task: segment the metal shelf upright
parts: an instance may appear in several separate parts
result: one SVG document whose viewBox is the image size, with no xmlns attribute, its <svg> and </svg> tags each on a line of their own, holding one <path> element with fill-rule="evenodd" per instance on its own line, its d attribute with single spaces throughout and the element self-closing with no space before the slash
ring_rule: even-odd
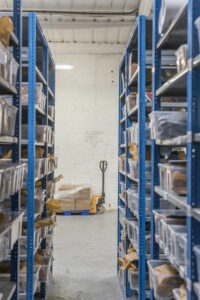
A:
<svg viewBox="0 0 200 300">
<path fill-rule="evenodd" d="M 21 45 L 22 37 L 22 9 L 21 11 L 22 1 L 20 0 L 13 0 L 13 13 L 10 15 L 13 21 L 14 31 L 11 35 L 10 42 L 10 47 L 12 47 L 11 53 L 19 65 L 17 76 L 16 87 L 3 78 L 1 72 L 0 81 L 0 95 L 10 96 L 12 100 L 11 104 L 17 108 L 15 131 L 14 137 L 10 136 L 1 136 L 0 139 L 1 156 L 5 146 L 12 151 L 12 156 L 11 161 L 16 164 L 21 164 L 21 106 L 20 97 L 21 75 L 21 55 L 22 43 Z M 19 276 L 20 254 L 20 243 L 18 238 L 12 247 L 10 255 L 10 261 L 11 265 L 10 272 L 10 280 L 0 282 L 0 294 L 2 293 L 5 299 L 19 300 Z M 11 204 L 10 211 L 17 216 L 20 216 L 20 191 L 14 193 L 11 197 Z M 3 245 L 3 240 L 2 235 L 7 232 L 11 232 L 11 225 L 5 230 L 3 232 L 1 227 L 1 242 Z M 2 213 L 6 212 L 7 213 L 9 209 L 4 209 L 3 205 L 0 209 Z M 8 204 L 8 199 L 0 199 L 3 204 L 5 200 Z M 15 219 L 11 220 L 11 222 Z"/>
<path fill-rule="evenodd" d="M 166 96 L 175 97 L 186 97 L 187 111 L 187 132 L 186 136 L 179 136 L 170 140 L 152 140 L 152 145 L 151 149 L 152 155 L 152 175 L 151 198 L 151 259 L 159 259 L 160 253 L 160 249 L 155 237 L 155 223 L 153 211 L 160 208 L 160 198 L 164 198 L 174 205 L 178 209 L 185 211 L 186 215 L 187 249 L 187 264 L 183 275 L 178 267 L 180 276 L 184 277 L 187 291 L 187 300 L 199 299 L 199 295 L 195 294 L 195 284 L 199 279 L 197 276 L 197 262 L 194 251 L 194 246 L 200 245 L 200 221 L 199 217 L 200 205 L 200 188 L 199 184 L 200 174 L 200 146 L 198 137 L 200 130 L 200 121 L 199 117 L 200 109 L 200 87 L 198 83 L 200 80 L 200 67 L 199 56 L 200 50 L 198 40 L 197 30 L 195 26 L 195 21 L 200 15 L 200 4 L 199 0 L 190 0 L 185 4 L 172 22 L 167 31 L 162 37 L 159 33 L 159 17 L 162 1 L 160 0 L 154 0 L 153 15 L 153 49 L 152 98 L 152 111 L 160 111 L 163 99 L 161 98 Z M 181 197 L 162 190 L 159 186 L 160 184 L 158 164 L 160 160 L 160 150 L 162 146 L 175 147 L 186 147 L 187 159 L 187 197 Z M 174 51 L 179 48 L 183 44 L 188 44 L 188 55 L 187 66 L 164 84 L 161 79 L 161 65 L 163 57 L 163 51 L 166 50 Z M 151 294 L 151 300 L 155 299 L 154 292 L 152 289 Z"/>
<path fill-rule="evenodd" d="M 146 150 L 148 144 L 146 134 L 146 116 L 147 112 L 146 97 L 146 91 L 148 83 L 146 76 L 150 69 L 150 64 L 151 58 L 147 63 L 146 56 L 151 57 L 151 32 L 152 28 L 150 19 L 140 15 L 135 23 L 123 56 L 120 67 L 119 97 L 119 168 L 118 182 L 119 186 L 118 191 L 119 218 L 118 225 L 118 257 L 125 255 L 128 251 L 130 245 L 134 246 L 127 233 L 127 228 L 126 223 L 133 220 L 137 220 L 138 224 L 138 243 L 136 248 L 138 256 L 138 286 L 133 288 L 130 283 L 128 277 L 128 270 L 125 271 L 123 276 L 118 264 L 119 279 L 125 299 L 132 299 L 133 295 L 138 295 L 138 299 L 142 300 L 148 298 L 148 292 L 146 288 L 146 236 L 147 232 L 146 223 L 147 219 L 145 214 L 146 208 Z M 138 147 L 138 178 L 131 176 L 130 172 L 129 159 L 131 158 L 128 139 L 128 131 L 134 122 L 138 122 L 138 140 L 136 143 Z M 128 202 L 128 190 L 132 189 L 134 184 L 137 189 L 138 211 L 132 211 Z M 133 92 L 137 93 L 139 99 L 132 110 L 128 112 L 127 101 L 127 97 Z M 134 55 L 134 63 L 139 65 L 137 69 L 130 79 L 130 56 Z M 121 170 L 122 165 L 120 159 L 123 155 L 125 160 L 124 169 Z M 122 229 L 126 237 L 124 242 L 122 238 Z M 125 208 L 125 214 L 124 219 L 120 216 Z M 125 122 L 120 122 L 125 117 Z M 122 251 L 123 245 L 125 245 L 124 251 Z M 123 187 L 122 182 L 126 185 Z M 150 105 L 148 109 L 152 109 Z"/>
<path fill-rule="evenodd" d="M 55 130 L 54 123 L 54 119 L 49 114 L 49 105 L 55 106 L 55 64 L 38 20 L 35 13 L 29 13 L 28 17 L 25 15 L 25 22 L 28 27 L 28 31 L 24 41 L 26 48 L 28 45 L 28 55 L 23 65 L 24 67 L 25 79 L 28 79 L 28 140 L 26 144 L 28 144 L 28 196 L 27 219 L 27 278 L 26 299 L 29 300 L 34 299 L 35 290 L 34 273 L 34 263 L 35 249 L 34 245 L 35 223 L 35 182 L 39 179 L 41 183 L 42 190 L 46 190 L 44 209 L 41 218 L 47 218 L 47 205 L 48 195 L 47 190 L 49 181 L 54 179 L 54 171 L 43 174 L 41 178 L 35 178 L 35 171 L 36 149 L 37 146 L 43 147 L 44 151 L 44 158 L 48 158 L 48 154 L 54 155 L 54 141 L 50 145 L 47 141 L 43 144 L 38 144 L 36 141 L 36 119 L 39 113 L 40 115 L 40 121 L 42 125 L 50 126 L 53 131 L 53 135 Z M 37 107 L 35 102 L 36 96 L 36 81 L 42 82 L 43 86 L 43 92 L 46 97 L 45 109 L 42 113 Z M 48 282 L 42 281 L 40 284 L 40 290 L 39 297 L 45 299 L 47 295 Z M 44 237 L 40 245 L 42 249 L 46 249 L 46 237 Z M 28 78 L 27 77 L 27 65 L 28 67 Z"/>
</svg>

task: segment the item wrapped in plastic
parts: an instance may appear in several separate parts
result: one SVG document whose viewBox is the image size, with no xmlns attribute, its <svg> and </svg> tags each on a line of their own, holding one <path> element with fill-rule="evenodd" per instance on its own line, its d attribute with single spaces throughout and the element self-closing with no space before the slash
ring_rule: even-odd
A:
<svg viewBox="0 0 200 300">
<path fill-rule="evenodd" d="M 152 139 L 162 139 L 160 140 L 174 138 L 180 136 L 186 135 L 187 121 L 187 116 L 186 112 L 176 111 L 153 111 L 149 116 L 150 120 L 151 136 Z"/>
</svg>

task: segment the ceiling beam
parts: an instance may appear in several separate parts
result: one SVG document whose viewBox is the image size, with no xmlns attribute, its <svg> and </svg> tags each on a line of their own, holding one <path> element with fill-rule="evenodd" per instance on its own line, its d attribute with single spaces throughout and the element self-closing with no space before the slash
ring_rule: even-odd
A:
<svg viewBox="0 0 200 300">
<path fill-rule="evenodd" d="M 40 22 L 44 29 L 49 30 L 55 29 L 57 30 L 61 30 L 80 29 L 78 30 L 85 29 L 105 28 L 125 27 L 129 27 L 133 26 L 134 22 L 134 19 L 129 21 L 102 21 L 82 20 L 73 20 L 75 21 L 69 20 L 64 20 L 62 19 L 59 21 L 48 19 L 45 22 L 44 19 L 40 18 Z"/>
<path fill-rule="evenodd" d="M 153 0 L 141 0 L 139 10 L 139 14 L 142 15 L 140 14 L 148 16 L 151 15 L 152 8 L 153 4 Z"/>
</svg>

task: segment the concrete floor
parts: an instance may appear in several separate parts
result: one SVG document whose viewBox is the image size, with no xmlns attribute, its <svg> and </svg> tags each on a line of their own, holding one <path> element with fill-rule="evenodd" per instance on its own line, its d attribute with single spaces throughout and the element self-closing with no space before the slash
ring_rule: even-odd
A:
<svg viewBox="0 0 200 300">
<path fill-rule="evenodd" d="M 50 287 L 48 300 L 121 300 L 121 292 L 118 286 L 118 282 L 116 274 L 117 236 L 117 213 L 115 212 L 108 212 L 103 215 L 85 216 L 58 216 L 58 226 L 55 230 L 54 241 L 54 255 L 55 259 L 54 266 L 54 276 Z"/>
</svg>

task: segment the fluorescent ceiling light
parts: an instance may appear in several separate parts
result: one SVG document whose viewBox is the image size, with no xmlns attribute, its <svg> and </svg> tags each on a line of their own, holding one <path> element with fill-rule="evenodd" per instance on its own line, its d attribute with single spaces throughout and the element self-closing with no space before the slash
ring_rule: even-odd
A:
<svg viewBox="0 0 200 300">
<path fill-rule="evenodd" d="M 56 69 L 61 70 L 70 70 L 74 68 L 74 65 L 72 64 L 58 64 L 60 63 L 56 64 Z"/>
</svg>

